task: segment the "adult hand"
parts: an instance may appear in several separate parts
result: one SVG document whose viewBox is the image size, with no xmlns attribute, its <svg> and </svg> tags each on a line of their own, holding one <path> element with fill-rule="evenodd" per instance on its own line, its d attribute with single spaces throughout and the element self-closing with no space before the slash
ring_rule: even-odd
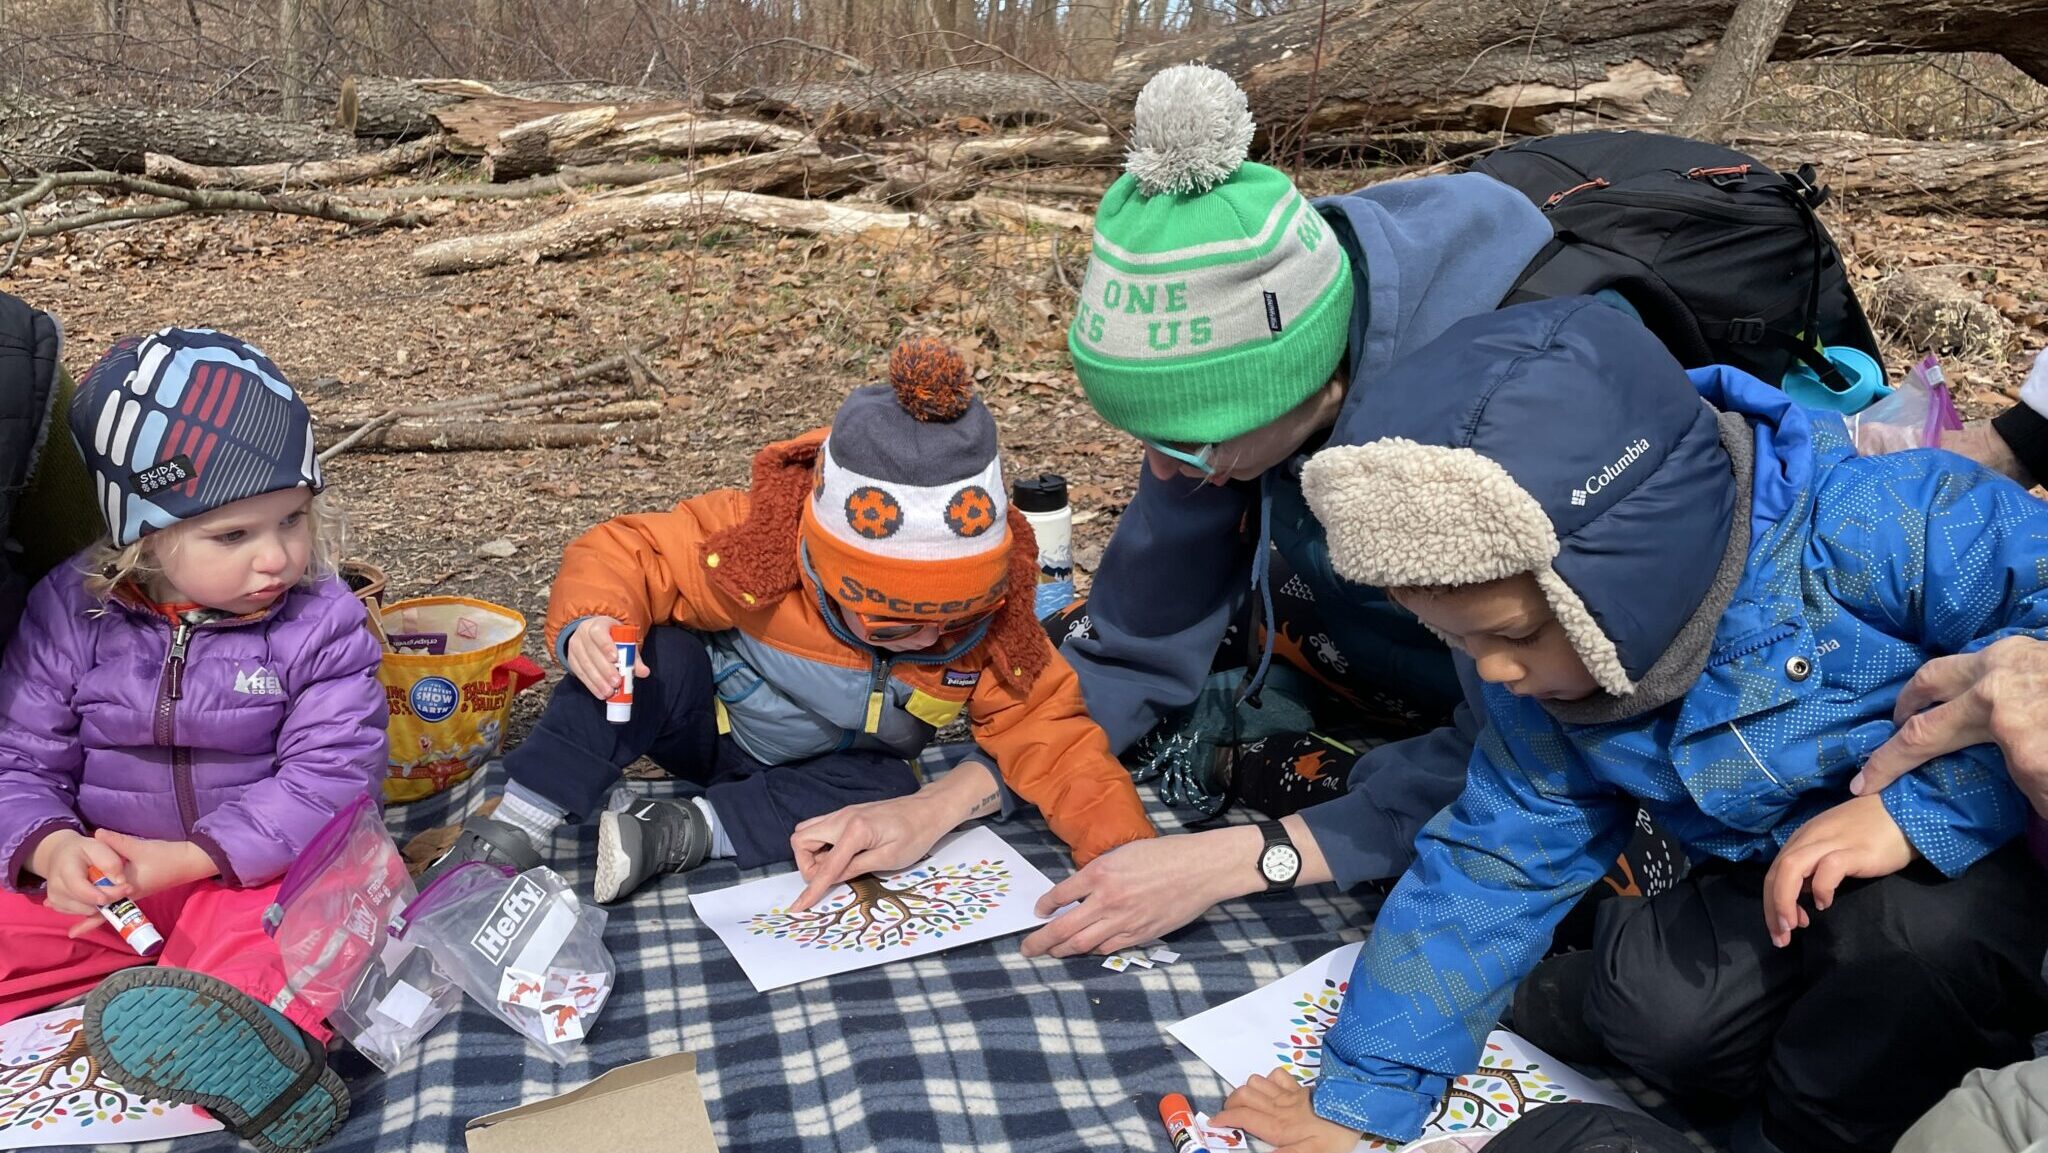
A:
<svg viewBox="0 0 2048 1153">
<path fill-rule="evenodd" d="M 585 619 L 574 629 L 565 647 L 568 669 L 598 698 L 608 698 L 618 687 L 621 679 L 617 670 L 615 645 L 610 636 L 610 627 L 623 623 L 608 616 L 593 616 Z M 635 679 L 649 677 L 650 671 L 636 648 Z"/>
<path fill-rule="evenodd" d="M 123 858 L 116 850 L 97 840 L 70 829 L 62 829 L 44 838 L 32 853 L 28 865 L 29 871 L 42 878 L 46 886 L 44 901 L 47 907 L 61 914 L 83 916 L 95 915 L 99 907 L 131 894 Z M 116 884 L 110 888 L 97 886 L 87 876 L 88 865 L 94 867 Z"/>
<path fill-rule="evenodd" d="M 105 829 L 95 830 L 93 839 L 101 849 L 114 853 L 127 883 L 118 895 L 140 900 L 151 895 L 217 875 L 218 869 L 208 854 L 194 842 L 157 840 L 135 837 Z M 76 938 L 107 925 L 101 917 L 91 914 L 72 927 L 68 935 Z"/>
<path fill-rule="evenodd" d="M 1314 1114 L 1311 1093 L 1282 1067 L 1264 1075 L 1254 1075 L 1226 1098 L 1224 1109 L 1210 1118 L 1211 1125 L 1239 1129 L 1275 1147 L 1275 1153 L 1349 1153 L 1360 1143 L 1361 1133 Z"/>
<path fill-rule="evenodd" d="M 801 822 L 793 831 L 791 844 L 798 870 L 807 883 L 790 907 L 793 912 L 807 909 L 835 885 L 860 874 L 906 867 L 927 855 L 938 839 L 953 828 L 922 793 L 859 804 Z"/>
<path fill-rule="evenodd" d="M 2048 818 L 2048 643 L 2028 637 L 2009 637 L 1971 654 L 1938 658 L 1923 665 L 1901 693 L 1893 716 L 1900 729 L 1871 755 L 1849 787 L 1858 796 L 1876 793 L 1929 759 L 1978 744 L 1995 743 L 2003 753 L 2009 773 L 2040 815 Z"/>
<path fill-rule="evenodd" d="M 1775 946 L 1788 946 L 1794 928 L 1807 928 L 1811 920 L 1799 903 L 1800 890 L 1809 883 L 1816 910 L 1828 909 L 1841 882 L 1847 877 L 1872 878 L 1885 876 L 1903 869 L 1913 860 L 1914 850 L 1877 795 L 1858 797 L 1820 813 L 1796 831 L 1773 862 L 1764 879 L 1765 920 Z"/>
<path fill-rule="evenodd" d="M 1153 940 L 1197 918 L 1217 902 L 1250 892 L 1262 839 L 1252 826 L 1234 827 L 1134 841 L 1108 851 L 1056 886 L 1037 902 L 1037 915 L 1047 916 L 1072 901 L 1081 903 L 1028 936 L 1021 945 L 1024 955 L 1076 956 L 1092 952 L 1109 953 Z"/>
</svg>

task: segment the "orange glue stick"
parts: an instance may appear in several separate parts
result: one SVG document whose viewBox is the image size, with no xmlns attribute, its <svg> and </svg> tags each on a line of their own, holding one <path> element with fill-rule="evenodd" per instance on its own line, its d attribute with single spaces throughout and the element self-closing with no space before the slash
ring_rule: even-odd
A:
<svg viewBox="0 0 2048 1153">
<path fill-rule="evenodd" d="M 616 665 L 620 678 L 619 685 L 607 699 L 606 706 L 607 721 L 614 723 L 625 723 L 631 720 L 633 695 L 640 630 L 633 625 L 615 624 L 610 627 L 610 637 L 614 644 Z"/>
<path fill-rule="evenodd" d="M 122 898 L 100 908 L 100 913 L 130 947 L 142 956 L 151 956 L 161 950 L 164 939 L 130 898 Z M 116 884 L 95 866 L 87 865 L 87 878 L 98 887 L 113 888 Z"/>
<path fill-rule="evenodd" d="M 1159 1110 L 1162 1121 L 1166 1127 L 1175 1153 L 1209 1153 L 1196 1129 L 1192 1107 L 1184 1094 L 1172 1093 L 1164 1096 L 1160 1101 Z"/>
</svg>

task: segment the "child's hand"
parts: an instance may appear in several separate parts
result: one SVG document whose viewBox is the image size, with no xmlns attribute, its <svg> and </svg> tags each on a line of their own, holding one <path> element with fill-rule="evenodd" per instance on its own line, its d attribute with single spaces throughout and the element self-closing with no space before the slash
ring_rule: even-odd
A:
<svg viewBox="0 0 2048 1153">
<path fill-rule="evenodd" d="M 218 869 L 204 850 L 191 841 L 168 841 L 139 838 L 105 829 L 95 830 L 93 841 L 100 850 L 114 854 L 126 883 L 114 896 L 125 896 L 135 900 L 217 875 Z M 90 915 L 70 929 L 68 935 L 75 939 L 107 925 L 98 915 Z M 117 875 L 101 864 L 101 870 L 111 876 Z"/>
<path fill-rule="evenodd" d="M 807 885 L 790 906 L 791 912 L 808 909 L 835 885 L 857 875 L 906 867 L 924 857 L 940 837 L 953 827 L 943 819 L 933 820 L 929 805 L 915 795 L 858 804 L 798 823 L 791 837 L 792 854 Z"/>
<path fill-rule="evenodd" d="M 1793 834 L 1768 871 L 1764 883 L 1765 916 L 1773 942 L 1780 947 L 1789 944 L 1793 930 L 1809 926 L 1809 916 L 1799 904 L 1800 890 L 1809 882 L 1816 910 L 1828 909 L 1841 882 L 1847 877 L 1874 878 L 1897 872 L 1912 862 L 1915 852 L 1877 794 L 1850 799 L 1816 816 Z"/>
<path fill-rule="evenodd" d="M 1213 1126 L 1239 1129 L 1275 1147 L 1275 1153 L 1350 1153 L 1362 1139 L 1359 1132 L 1319 1117 L 1313 1112 L 1310 1092 L 1282 1067 L 1267 1075 L 1255 1075 L 1228 1096 L 1223 1110 L 1209 1118 Z"/>
<path fill-rule="evenodd" d="M 116 849 L 68 828 L 50 835 L 38 844 L 28 863 L 29 871 L 42 878 L 46 884 L 45 905 L 60 914 L 96 917 L 99 907 L 132 893 L 126 874 L 125 862 Z M 97 887 L 86 875 L 87 866 L 93 866 L 116 883 L 112 888 Z"/>
<path fill-rule="evenodd" d="M 624 622 L 605 616 L 592 616 L 582 621 L 571 634 L 565 647 L 568 669 L 598 698 L 608 698 L 620 683 L 616 661 L 616 650 L 610 635 L 610 627 Z M 635 677 L 644 678 L 650 675 L 650 670 L 636 652 Z"/>
</svg>

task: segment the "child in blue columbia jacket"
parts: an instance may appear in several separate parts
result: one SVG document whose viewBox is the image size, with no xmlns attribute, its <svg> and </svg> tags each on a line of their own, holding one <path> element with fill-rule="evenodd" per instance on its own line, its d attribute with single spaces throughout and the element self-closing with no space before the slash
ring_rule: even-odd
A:
<svg viewBox="0 0 2048 1153">
<path fill-rule="evenodd" d="M 1677 888 L 1603 910 L 1585 1020 L 1616 1057 L 1669 1093 L 1761 1103 L 1762 1135 L 1784 1151 L 1885 1149 L 1970 1068 L 2018 1061 L 2048 1017 L 2040 966 L 2048 930 L 2048 883 L 2018 843 L 2026 808 L 1992 745 L 1961 750 L 1869 796 L 1852 792 L 1863 758 L 1893 732 L 1897 694 L 1923 662 L 2018 634 L 2048 638 L 2048 509 L 2012 483 L 1938 450 L 1856 459 L 1837 420 L 1800 411 L 1782 393 L 1730 368 L 1683 371 L 1655 338 L 1624 313 L 1584 298 L 1514 307 L 1459 323 L 1348 410 L 1302 477 L 1342 577 L 1382 588 L 1474 661 L 1484 690 L 1471 706 L 1484 723 L 1462 795 L 1422 829 L 1415 862 L 1391 894 L 1359 959 L 1311 1096 L 1277 1074 L 1242 1087 L 1219 1118 L 1293 1151 L 1349 1150 L 1359 1131 L 1398 1141 L 1416 1137 L 1451 1079 L 1477 1066 L 1483 1040 L 1574 900 L 1614 858 L 1638 805 L 1702 862 Z"/>
</svg>

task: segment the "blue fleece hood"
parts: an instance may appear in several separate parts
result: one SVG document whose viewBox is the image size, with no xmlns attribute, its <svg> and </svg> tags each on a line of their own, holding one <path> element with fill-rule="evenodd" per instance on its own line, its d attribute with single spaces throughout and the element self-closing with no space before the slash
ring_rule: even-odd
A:
<svg viewBox="0 0 2048 1153">
<path fill-rule="evenodd" d="M 1380 586 L 1462 585 L 1532 572 L 1590 670 L 1609 693 L 1628 696 L 1700 606 L 1725 557 L 1737 487 L 1715 410 L 1664 346 L 1636 320 L 1589 297 L 1520 305 L 1463 320 L 1394 366 L 1342 412 L 1328 443 L 1303 472 L 1303 490 L 1327 533 L 1333 566 L 1348 580 Z M 1729 373 L 1704 380 L 1713 398 L 1741 407 L 1767 404 Z"/>
</svg>

